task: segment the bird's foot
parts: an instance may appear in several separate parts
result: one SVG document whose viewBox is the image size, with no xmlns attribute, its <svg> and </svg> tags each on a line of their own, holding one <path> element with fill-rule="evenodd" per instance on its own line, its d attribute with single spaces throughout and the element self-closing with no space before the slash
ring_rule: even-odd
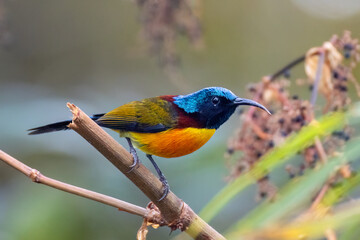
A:
<svg viewBox="0 0 360 240">
<path fill-rule="evenodd" d="M 158 200 L 159 202 L 165 198 L 168 194 L 170 190 L 170 187 L 165 177 L 163 176 L 162 176 L 158 179 L 162 182 L 163 186 L 163 193 L 162 197 Z"/>
<path fill-rule="evenodd" d="M 132 172 L 135 168 L 139 166 L 140 162 L 139 157 L 138 159 L 137 153 L 135 149 L 130 149 L 130 154 L 131 154 L 133 158 L 133 163 L 128 167 L 130 168 L 128 172 L 126 173 L 128 173 Z"/>
<path fill-rule="evenodd" d="M 146 155 L 153 165 L 157 173 L 158 173 L 159 179 L 162 183 L 163 187 L 163 194 L 159 200 L 157 201 L 160 201 L 164 199 L 168 194 L 170 190 L 170 187 L 165 177 L 156 163 L 152 157 L 152 155 L 148 154 Z"/>
</svg>

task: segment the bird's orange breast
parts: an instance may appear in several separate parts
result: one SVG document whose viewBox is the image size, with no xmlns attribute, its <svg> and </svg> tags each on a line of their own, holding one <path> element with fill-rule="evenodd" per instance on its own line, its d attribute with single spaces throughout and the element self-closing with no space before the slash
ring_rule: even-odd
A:
<svg viewBox="0 0 360 240">
<path fill-rule="evenodd" d="M 186 155 L 191 153 L 195 151 L 201 147 L 211 138 L 215 131 L 215 129 L 193 128 L 185 128 L 181 129 L 171 129 L 164 131 L 156 133 L 147 133 L 125 132 L 120 132 L 121 136 L 129 137 L 137 148 L 148 154 L 154 155 L 167 158 L 178 157 Z"/>
</svg>

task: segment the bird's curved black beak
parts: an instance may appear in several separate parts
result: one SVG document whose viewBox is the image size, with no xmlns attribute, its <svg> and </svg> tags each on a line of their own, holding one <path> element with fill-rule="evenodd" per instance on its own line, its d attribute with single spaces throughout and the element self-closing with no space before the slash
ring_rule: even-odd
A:
<svg viewBox="0 0 360 240">
<path fill-rule="evenodd" d="M 254 106 L 259 108 L 265 111 L 270 115 L 271 115 L 270 111 L 262 105 L 252 100 L 248 99 L 240 98 L 239 97 L 237 98 L 232 102 L 236 105 L 245 105 Z"/>
</svg>

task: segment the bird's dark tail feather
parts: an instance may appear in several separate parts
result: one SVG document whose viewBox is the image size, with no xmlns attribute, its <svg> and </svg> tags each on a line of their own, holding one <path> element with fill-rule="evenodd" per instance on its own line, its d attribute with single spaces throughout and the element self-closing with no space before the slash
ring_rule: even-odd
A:
<svg viewBox="0 0 360 240">
<path fill-rule="evenodd" d="M 67 120 L 67 121 L 58 122 L 42 126 L 35 128 L 30 129 L 27 131 L 31 131 L 27 134 L 31 135 L 35 135 L 40 134 L 57 131 L 68 130 L 70 129 L 67 126 L 72 122 L 71 120 Z M 105 114 L 96 114 L 92 116 L 91 119 L 95 121 L 104 115 Z"/>
</svg>

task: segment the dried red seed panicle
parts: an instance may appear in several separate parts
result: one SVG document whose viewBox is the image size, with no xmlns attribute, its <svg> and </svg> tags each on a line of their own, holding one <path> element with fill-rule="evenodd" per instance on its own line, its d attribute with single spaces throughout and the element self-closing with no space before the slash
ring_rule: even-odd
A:
<svg viewBox="0 0 360 240">
<path fill-rule="evenodd" d="M 229 141 L 229 148 L 231 150 L 228 154 L 241 150 L 243 155 L 231 169 L 231 173 L 228 179 L 233 179 L 241 174 L 250 170 L 259 159 L 277 144 L 283 141 L 283 139 L 293 131 L 293 128 L 298 129 L 304 124 L 307 118 L 303 103 L 296 96 L 289 98 L 289 94 L 286 89 L 289 85 L 288 80 L 283 79 L 279 81 L 263 81 L 260 83 L 249 87 L 251 98 L 267 106 L 270 106 L 273 111 L 271 118 L 265 113 L 258 111 L 248 112 L 242 115 L 242 119 L 243 123 L 242 127 L 237 130 L 235 137 Z M 258 190 L 257 199 L 267 198 L 274 199 L 277 189 L 275 185 L 270 182 L 268 175 L 258 180 Z"/>
<path fill-rule="evenodd" d="M 241 128 L 237 129 L 234 137 L 229 140 L 228 149 L 231 150 L 227 152 L 228 156 L 237 151 L 242 151 L 243 155 L 231 168 L 231 173 L 228 179 L 234 179 L 244 172 L 249 171 L 258 160 L 278 143 L 283 141 L 284 138 L 293 131 L 292 128 L 299 128 L 304 125 L 307 118 L 305 115 L 306 112 L 302 105 L 302 101 L 296 97 L 289 99 L 289 95 L 286 88 L 289 85 L 287 80 L 284 79 L 276 82 L 270 81 L 262 81 L 261 83 L 249 86 L 249 90 L 251 97 L 260 103 L 271 107 L 272 110 L 281 109 L 274 112 L 271 117 L 260 111 L 249 111 L 241 116 L 243 124 Z M 267 196 L 272 198 L 275 195 L 276 189 L 270 182 L 268 177 L 259 180 L 259 196 L 263 197 Z M 299 111 L 296 110 L 298 107 Z"/>
<path fill-rule="evenodd" d="M 333 156 L 337 151 L 341 150 L 341 147 L 345 145 L 346 142 L 350 140 L 351 136 L 353 136 L 355 130 L 349 126 L 345 126 L 342 130 L 338 130 L 333 132 L 331 136 L 326 137 L 323 142 L 324 148 L 326 150 L 326 154 L 329 156 Z"/>
<path fill-rule="evenodd" d="M 325 61 L 324 66 L 328 68 L 331 73 L 326 80 L 329 87 L 325 90 L 321 88 L 325 85 L 320 82 L 319 89 L 326 99 L 327 103 L 324 109 L 324 112 L 345 110 L 351 102 L 348 92 L 350 82 L 354 85 L 360 97 L 360 87 L 352 72 L 360 60 L 360 46 L 358 43 L 358 39 L 352 39 L 350 31 L 345 31 L 342 37 L 335 35 L 320 48 L 326 49 Z M 349 127 L 345 127 L 343 130 L 334 132 L 331 136 L 327 137 L 323 142 L 324 147 L 327 154 L 331 155 L 339 149 L 351 137 L 353 130 Z M 311 78 L 311 74 L 307 73 L 308 77 Z M 324 77 L 320 80 L 324 82 Z M 340 53 L 341 57 L 338 57 Z"/>
<path fill-rule="evenodd" d="M 317 161 L 319 157 L 317 149 L 316 150 L 315 146 L 312 146 L 305 149 L 303 154 L 304 158 L 304 163 L 306 168 L 311 168 L 315 167 Z"/>
<path fill-rule="evenodd" d="M 358 43 L 358 39 L 352 39 L 350 31 L 345 31 L 342 37 L 334 35 L 329 42 L 333 45 L 335 49 L 343 55 L 342 59 L 336 66 L 332 66 L 331 71 L 332 71 L 331 80 L 333 87 L 332 91 L 328 93 L 325 97 L 327 100 L 327 105 L 324 112 L 345 110 L 351 102 L 351 98 L 349 97 L 348 90 L 352 86 L 349 86 L 349 82 L 353 83 L 360 97 L 360 87 L 352 72 L 360 60 L 360 46 Z M 323 142 L 326 153 L 331 156 L 334 153 L 349 140 L 354 130 L 348 126 L 340 131 L 335 131 L 332 135 L 327 137 Z"/>
<path fill-rule="evenodd" d="M 352 73 L 353 70 L 357 65 L 360 60 L 360 46 L 358 43 L 358 39 L 352 39 L 350 31 L 345 31 L 342 37 L 335 35 L 329 41 L 325 42 L 322 46 L 310 49 L 307 53 L 305 63 L 305 68 L 310 84 L 313 84 L 317 69 L 319 56 L 321 51 L 325 52 L 325 59 L 322 71 L 321 79 L 319 85 L 319 91 L 326 99 L 327 103 L 324 109 L 324 112 L 341 110 L 350 104 L 350 98 L 348 97 L 349 79 L 354 84 L 359 96 L 360 96 L 360 87 Z"/>
<path fill-rule="evenodd" d="M 266 176 L 261 179 L 257 181 L 258 190 L 256 198 L 257 200 L 261 200 L 265 198 L 267 198 L 271 200 L 274 200 L 277 192 L 277 187 L 270 181 L 268 176 Z"/>
<path fill-rule="evenodd" d="M 180 56 L 176 48 L 176 41 L 179 35 L 185 35 L 195 49 L 202 49 L 204 46 L 202 35 L 202 30 L 199 18 L 202 7 L 202 2 L 199 0 L 192 1 L 188 0 L 178 0 L 174 1 L 164 0 L 136 0 L 140 12 L 139 14 L 142 27 L 140 36 L 142 37 L 149 46 L 150 53 L 158 59 L 161 69 L 171 83 L 183 91 L 189 91 L 191 88 L 189 83 L 181 72 L 179 67 L 181 61 Z"/>
<path fill-rule="evenodd" d="M 152 52 L 158 55 L 162 64 L 175 66 L 178 62 L 178 57 L 175 45 L 176 37 L 180 34 L 186 35 L 190 41 L 192 43 L 196 46 L 202 46 L 202 32 L 199 20 L 195 10 L 188 0 L 169 1 L 167 0 L 137 0 L 137 3 L 140 10 L 140 19 L 142 23 L 142 34 L 150 44 Z"/>
<path fill-rule="evenodd" d="M 270 118 L 261 112 L 257 111 L 249 110 L 241 116 L 242 126 L 236 130 L 235 136 L 229 140 L 228 145 L 227 157 L 231 156 L 234 152 L 239 151 L 243 153 L 236 163 L 229 167 L 231 172 L 228 179 L 233 179 L 245 172 L 249 171 L 259 159 L 272 148 L 284 141 L 286 137 L 295 132 L 297 132 L 304 126 L 313 120 L 313 108 L 309 102 L 310 101 L 302 100 L 297 96 L 291 96 L 287 89 L 289 82 L 286 78 L 274 81 L 270 81 L 268 77 L 264 77 L 260 83 L 254 84 L 249 87 L 251 98 L 268 107 L 272 110 L 273 114 Z M 333 36 L 331 40 L 326 42 L 320 47 L 310 49 L 305 58 L 305 67 L 306 73 L 312 85 L 316 74 L 320 52 L 324 52 L 324 64 L 322 70 L 322 75 L 319 85 L 319 91 L 325 98 L 327 102 L 324 112 L 343 110 L 350 104 L 351 100 L 348 95 L 348 80 L 351 80 L 355 86 L 360 97 L 360 89 L 352 73 L 353 69 L 360 60 L 360 47 L 357 39 L 352 39 L 350 32 L 346 31 L 342 37 Z M 343 130 L 335 132 L 323 140 L 323 146 L 327 155 L 334 155 L 344 143 L 348 141 L 354 130 L 349 127 L 345 127 Z M 314 146 L 310 146 L 301 152 L 304 158 L 304 162 L 297 167 L 287 165 L 286 170 L 292 178 L 302 174 L 307 169 L 315 166 L 319 157 L 318 149 Z M 259 194 L 260 197 L 269 196 L 275 189 L 267 176 L 258 180 Z M 305 81 L 300 79 L 296 82 L 304 83 Z"/>
<path fill-rule="evenodd" d="M 359 40 L 351 37 L 351 32 L 349 31 L 344 31 L 344 33 L 342 37 L 341 38 L 336 35 L 333 36 L 330 41 L 335 47 L 337 49 L 341 52 L 343 53 L 344 57 L 350 61 L 348 65 L 349 67 L 354 68 L 356 65 L 360 60 L 360 49 Z"/>
<path fill-rule="evenodd" d="M 341 38 L 336 35 L 334 35 L 330 41 L 335 47 L 338 51 L 342 53 L 344 57 L 344 61 L 341 62 L 337 67 L 333 69 L 332 75 L 332 79 L 334 83 L 334 92 L 332 93 L 333 97 L 332 101 L 329 104 L 330 110 L 335 111 L 344 109 L 348 105 L 350 104 L 351 100 L 348 96 L 349 82 L 353 83 L 360 97 L 360 87 L 352 72 L 357 65 L 360 60 L 360 46 L 357 39 L 352 39 L 350 31 L 345 31 Z"/>
</svg>

